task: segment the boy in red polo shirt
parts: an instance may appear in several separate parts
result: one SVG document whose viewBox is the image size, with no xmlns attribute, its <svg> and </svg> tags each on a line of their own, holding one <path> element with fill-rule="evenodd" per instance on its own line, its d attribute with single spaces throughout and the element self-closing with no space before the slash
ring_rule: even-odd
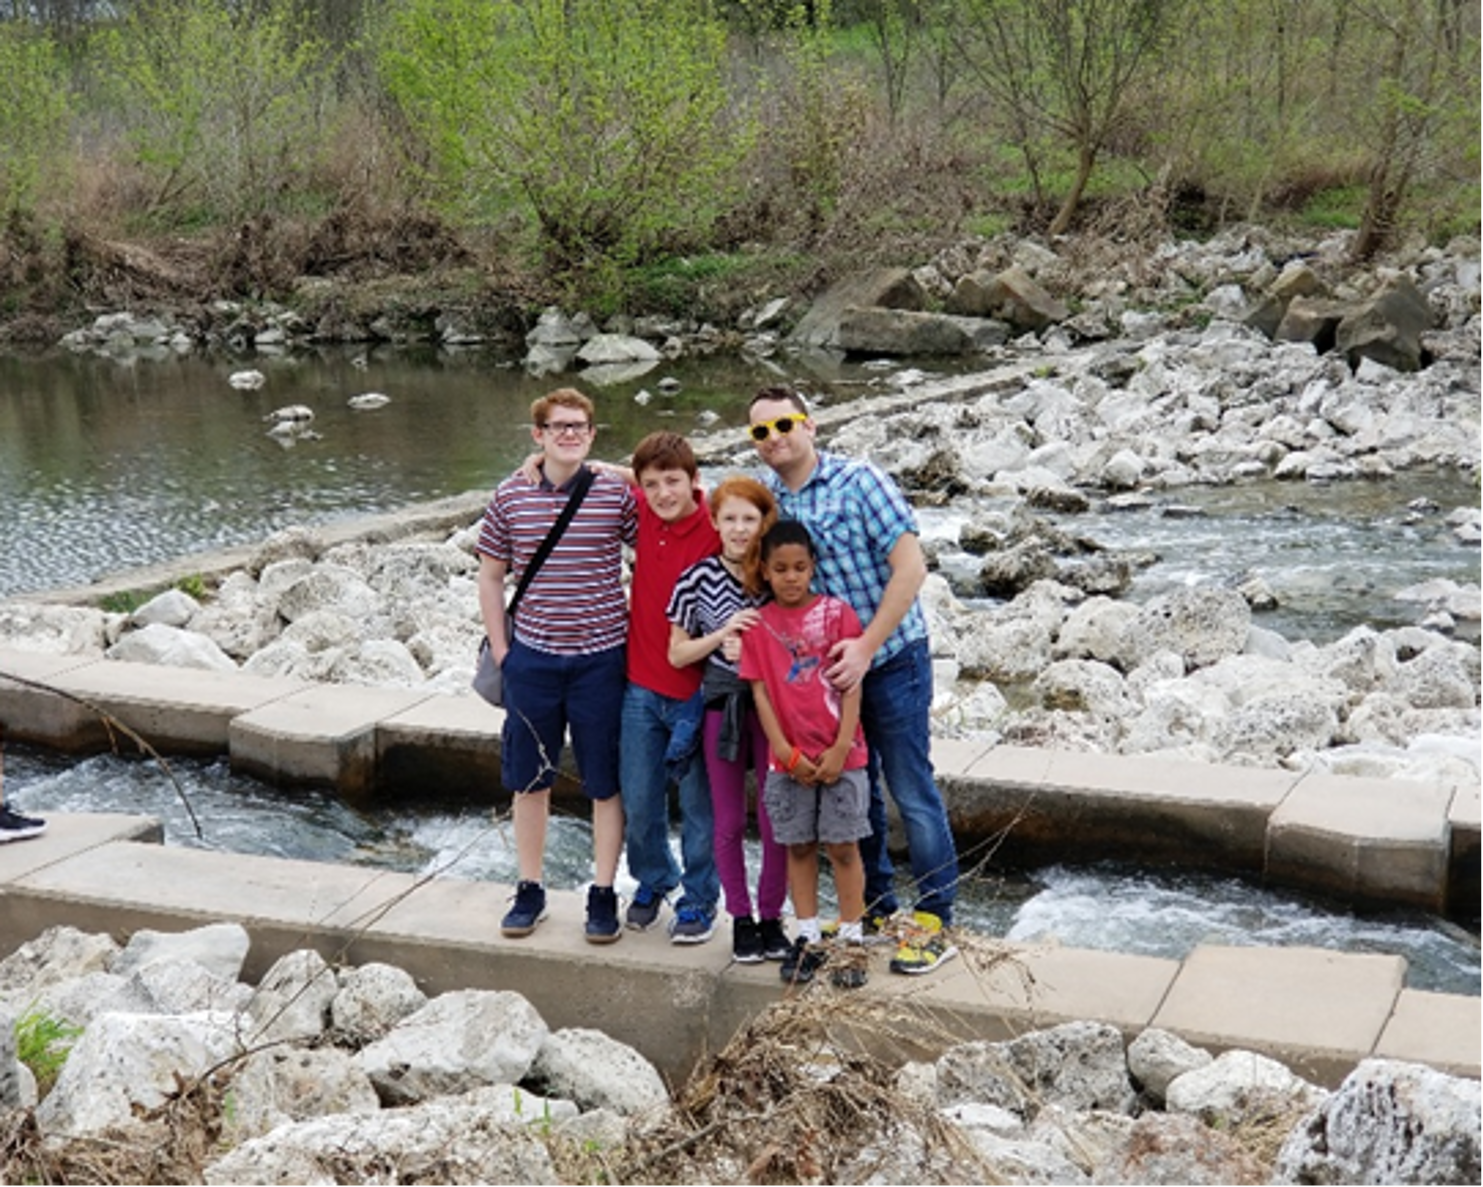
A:
<svg viewBox="0 0 1483 1187">
<path fill-rule="evenodd" d="M 700 944 L 711 937 L 720 887 L 713 855 L 713 811 L 699 742 L 704 710 L 700 692 L 703 664 L 677 668 L 669 663 L 667 606 L 678 577 L 691 565 L 719 551 L 719 538 L 703 501 L 697 498 L 698 466 L 691 445 L 678 433 L 657 431 L 640 441 L 631 460 L 634 478 L 644 497 L 639 499 L 639 522 L 630 595 L 626 687 L 622 709 L 620 778 L 626 818 L 625 837 L 628 870 L 640 885 L 626 913 L 627 927 L 645 931 L 658 921 L 664 900 L 678 886 L 681 892 L 669 929 L 674 944 Z M 677 866 L 669 844 L 669 784 L 678 788 L 683 869 Z"/>
</svg>

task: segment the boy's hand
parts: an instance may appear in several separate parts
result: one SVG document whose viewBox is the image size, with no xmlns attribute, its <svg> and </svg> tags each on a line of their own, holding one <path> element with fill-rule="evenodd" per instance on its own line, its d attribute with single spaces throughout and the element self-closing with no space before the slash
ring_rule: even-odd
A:
<svg viewBox="0 0 1483 1187">
<path fill-rule="evenodd" d="M 821 754 L 815 765 L 816 780 L 820 785 L 835 783 L 841 776 L 849 748 L 836 745 Z"/>
<path fill-rule="evenodd" d="M 544 453 L 536 452 L 527 457 L 516 472 L 531 485 L 539 485 L 542 475 L 540 464 L 544 457 Z"/>
</svg>

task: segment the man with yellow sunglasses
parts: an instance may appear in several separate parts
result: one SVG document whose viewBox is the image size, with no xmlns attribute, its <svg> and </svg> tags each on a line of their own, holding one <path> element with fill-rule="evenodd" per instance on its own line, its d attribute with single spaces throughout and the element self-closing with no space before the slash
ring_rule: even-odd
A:
<svg viewBox="0 0 1483 1187">
<path fill-rule="evenodd" d="M 881 923 L 897 912 L 893 867 L 886 846 L 886 815 L 882 779 L 889 788 L 904 822 L 918 899 L 890 968 L 907 975 L 928 973 L 957 953 L 944 931 L 951 923 L 958 873 L 955 843 L 930 760 L 930 709 L 933 687 L 926 618 L 917 597 L 928 573 L 914 514 L 894 481 L 871 462 L 843 457 L 816 448 L 816 429 L 803 396 L 790 387 L 768 387 L 751 400 L 749 433 L 770 472 L 769 484 L 779 503 L 779 518 L 800 520 L 809 530 L 820 553 L 815 580 L 820 592 L 847 600 L 865 626 L 861 636 L 836 644 L 827 677 L 841 690 L 862 686 L 861 718 L 869 751 L 871 836 L 859 841 L 866 872 L 867 919 Z"/>
</svg>

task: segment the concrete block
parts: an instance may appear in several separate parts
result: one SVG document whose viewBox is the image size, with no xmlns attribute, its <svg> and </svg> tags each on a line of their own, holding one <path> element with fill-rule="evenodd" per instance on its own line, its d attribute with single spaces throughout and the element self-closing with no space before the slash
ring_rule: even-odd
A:
<svg viewBox="0 0 1483 1187">
<path fill-rule="evenodd" d="M 1480 1079 L 1480 1045 L 1483 1041 L 1479 1023 L 1483 1015 L 1478 997 L 1404 990 L 1374 1050 L 1374 1056 L 1426 1064 L 1452 1075 Z"/>
<path fill-rule="evenodd" d="M 109 748 L 111 739 L 99 711 L 54 690 L 67 674 L 106 664 L 101 656 L 62 655 L 6 649 L 0 651 L 0 724 L 7 740 L 45 746 L 68 753 L 95 753 Z"/>
<path fill-rule="evenodd" d="M 232 768 L 278 786 L 306 786 L 332 789 L 353 806 L 373 801 L 376 785 L 376 731 L 379 723 L 416 705 L 432 694 L 418 691 L 341 686 L 315 686 L 259 707 L 232 720 L 228 733 Z"/>
<path fill-rule="evenodd" d="M 434 695 L 382 721 L 376 728 L 376 799 L 387 802 L 436 804 L 491 805 L 509 798 L 501 793 L 501 735 L 505 714 L 476 696 Z"/>
<path fill-rule="evenodd" d="M 1263 868 L 1268 819 L 1295 780 L 1290 773 L 1141 758 L 997 747 L 970 764 L 960 780 L 948 780 L 955 827 L 974 836 L 1005 834 L 1004 859 L 1032 863 L 1079 858 L 1088 852 L 1147 861 L 1183 861 L 1196 850 L 1207 867 L 1254 874 Z"/>
<path fill-rule="evenodd" d="M 1455 788 L 1448 813 L 1449 841 L 1447 887 L 1447 914 L 1453 918 L 1476 918 L 1480 899 L 1480 843 L 1480 790 L 1477 784 Z"/>
<path fill-rule="evenodd" d="M 1332 1087 L 1373 1050 L 1402 990 L 1406 966 L 1401 956 L 1341 953 L 1309 948 L 1250 948 L 1199 946 L 1184 962 L 1152 1024 L 1180 1035 L 1190 1043 L 1216 1050 L 1247 1049 L 1271 1056 L 1313 1082 Z"/>
<path fill-rule="evenodd" d="M 931 976 L 934 1003 L 946 1009 L 971 1010 L 976 1016 L 993 1018 L 1002 1023 L 1002 1033 L 991 1036 L 976 1029 L 973 1038 L 1006 1037 L 1075 1020 L 1089 1019 L 1110 1023 L 1132 1037 L 1150 1024 L 1180 969 L 1179 961 L 1047 944 L 1009 944 L 977 938 L 958 957 Z M 921 989 L 911 978 L 887 975 L 878 989 L 881 994 L 903 995 Z"/>
<path fill-rule="evenodd" d="M 1272 815 L 1267 840 L 1266 876 L 1271 882 L 1312 890 L 1357 903 L 1407 904 L 1436 912 L 1445 910 L 1449 855 L 1448 814 L 1453 792 L 1443 785 L 1397 780 L 1314 774 L 1301 780 Z"/>
<path fill-rule="evenodd" d="M 108 711 L 162 753 L 216 755 L 227 751 L 230 723 L 235 716 L 310 687 L 298 680 L 139 663 L 108 661 L 64 672 L 55 679 L 56 686 Z"/>
</svg>

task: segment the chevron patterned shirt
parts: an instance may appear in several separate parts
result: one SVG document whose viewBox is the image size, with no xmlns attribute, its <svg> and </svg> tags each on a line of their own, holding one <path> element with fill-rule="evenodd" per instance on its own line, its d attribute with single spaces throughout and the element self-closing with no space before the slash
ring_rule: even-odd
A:
<svg viewBox="0 0 1483 1187">
<path fill-rule="evenodd" d="M 746 594 L 741 582 L 729 572 L 719 556 L 712 556 L 691 566 L 681 575 L 670 598 L 667 615 L 669 622 L 680 627 L 693 638 L 699 638 L 718 630 L 740 609 L 761 604 L 765 597 L 753 598 Z M 724 657 L 719 647 L 707 657 L 706 672 L 707 681 L 718 670 L 737 677 L 737 665 Z"/>
</svg>

